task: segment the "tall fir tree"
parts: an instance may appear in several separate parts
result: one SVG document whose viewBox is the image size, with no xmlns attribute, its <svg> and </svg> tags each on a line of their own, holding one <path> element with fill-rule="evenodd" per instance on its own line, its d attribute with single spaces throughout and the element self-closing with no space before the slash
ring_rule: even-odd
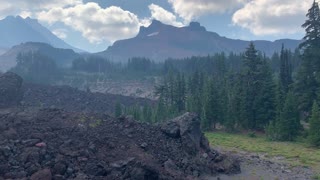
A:
<svg viewBox="0 0 320 180">
<path fill-rule="evenodd" d="M 311 117 L 310 120 L 310 128 L 308 137 L 309 141 L 313 146 L 320 147 L 320 116 L 319 107 L 317 103 L 315 101 L 313 104 Z"/>
<path fill-rule="evenodd" d="M 115 117 L 120 117 L 121 116 L 123 112 L 122 113 L 122 108 L 120 103 L 116 103 L 115 108 Z"/>
<path fill-rule="evenodd" d="M 301 66 L 297 75 L 296 90 L 299 100 L 299 107 L 300 111 L 304 112 L 308 115 L 311 110 L 313 100 L 318 100 L 320 78 L 320 12 L 318 2 L 314 1 L 311 8 L 308 10 L 306 22 L 301 27 L 305 28 L 306 34 L 304 38 L 304 42 L 300 44 L 300 48 L 303 50 Z"/>
<path fill-rule="evenodd" d="M 278 120 L 277 125 L 279 136 L 279 140 L 286 141 L 293 141 L 299 134 L 299 132 L 301 128 L 300 120 L 299 119 L 299 115 L 296 104 L 294 94 L 291 92 L 289 92 L 286 97 L 285 103 L 284 104 L 282 112 L 281 110 L 279 121 Z"/>
<path fill-rule="evenodd" d="M 257 90 L 257 92 L 254 103 L 255 109 L 256 127 L 254 127 L 258 130 L 264 130 L 265 126 L 269 124 L 270 121 L 274 120 L 276 116 L 275 99 L 276 96 L 275 91 L 275 85 L 273 80 L 273 76 L 269 65 L 265 58 L 264 58 L 261 63 L 259 67 L 259 80 L 256 82 L 259 86 Z"/>
<path fill-rule="evenodd" d="M 274 119 L 274 97 L 275 99 L 274 91 L 274 87 L 272 75 L 269 65 L 266 61 L 265 58 L 258 54 L 258 52 L 255 48 L 253 43 L 250 44 L 245 53 L 244 60 L 244 69 L 241 75 L 241 88 L 240 92 L 241 100 L 240 105 L 241 109 L 239 114 L 243 128 L 254 130 L 260 130 L 264 129 L 264 126 L 268 124 L 269 121 Z"/>
<path fill-rule="evenodd" d="M 292 68 L 290 60 L 290 54 L 289 50 L 284 49 L 284 45 L 282 45 L 282 48 L 280 58 L 280 74 L 279 72 L 280 86 L 281 90 L 285 95 L 289 90 L 289 86 L 293 83 L 292 76 Z"/>
</svg>

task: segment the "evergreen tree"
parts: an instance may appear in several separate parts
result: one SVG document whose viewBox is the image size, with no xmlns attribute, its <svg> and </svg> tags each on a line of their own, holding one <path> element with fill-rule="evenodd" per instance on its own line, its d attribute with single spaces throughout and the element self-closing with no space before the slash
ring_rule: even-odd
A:
<svg viewBox="0 0 320 180">
<path fill-rule="evenodd" d="M 308 138 L 310 142 L 313 146 L 320 147 L 320 116 L 319 107 L 315 101 L 313 104 L 311 117 L 310 120 L 310 127 L 309 134 Z"/>
<path fill-rule="evenodd" d="M 150 106 L 145 105 L 142 110 L 143 121 L 146 122 L 147 122 L 151 123 L 152 121 L 152 110 Z"/>
<path fill-rule="evenodd" d="M 202 97 L 203 100 L 202 105 L 203 103 L 202 114 L 202 119 L 203 117 L 205 124 L 204 122 L 203 127 L 205 127 L 205 129 L 209 130 L 212 128 L 216 129 L 216 125 L 221 119 L 221 114 L 222 114 L 221 110 L 221 106 L 219 102 L 219 97 L 217 90 L 218 87 L 215 86 L 212 79 L 209 79 L 206 83 L 206 85 L 203 98 Z"/>
<path fill-rule="evenodd" d="M 271 69 L 269 65 L 265 59 L 261 62 L 261 66 L 259 66 L 259 78 L 257 82 L 256 82 L 259 86 L 257 90 L 257 91 L 254 103 L 255 109 L 254 107 L 256 122 L 256 127 L 254 127 L 258 130 L 263 130 L 267 124 L 271 121 L 275 119 L 276 114 L 275 101 L 275 88 L 272 74 Z"/>
<path fill-rule="evenodd" d="M 299 117 L 299 113 L 298 113 L 294 95 L 291 91 L 287 95 L 284 105 L 283 109 L 280 115 L 280 118 L 277 125 L 279 136 L 279 140 L 288 141 L 293 141 L 299 134 L 299 132 L 301 128 Z"/>
<path fill-rule="evenodd" d="M 292 76 L 292 72 L 291 65 L 289 57 L 289 50 L 285 50 L 284 47 L 284 45 L 282 45 L 282 48 L 280 58 L 280 86 L 281 90 L 285 95 L 289 90 L 289 85 L 293 83 Z"/>
<path fill-rule="evenodd" d="M 120 103 L 116 103 L 115 110 L 115 117 L 120 117 L 122 114 L 122 108 Z"/>
<path fill-rule="evenodd" d="M 318 3 L 314 1 L 311 8 L 308 10 L 306 22 L 301 27 L 305 28 L 306 34 L 304 38 L 305 42 L 301 43 L 300 48 L 304 50 L 302 57 L 301 67 L 297 76 L 296 88 L 296 92 L 298 96 L 299 100 L 299 109 L 304 112 L 310 112 L 312 106 L 312 102 L 318 99 L 319 86 L 320 78 L 320 40 L 320 14 L 319 7 Z"/>
<path fill-rule="evenodd" d="M 241 120 L 242 127 L 247 129 L 256 130 L 263 129 L 265 125 L 267 125 L 274 117 L 274 91 L 272 74 L 267 62 L 263 58 L 254 47 L 253 43 L 250 44 L 245 53 L 244 58 L 244 69 L 241 75 L 241 90 L 240 88 L 241 96 L 240 105 L 241 109 L 239 113 Z"/>
</svg>

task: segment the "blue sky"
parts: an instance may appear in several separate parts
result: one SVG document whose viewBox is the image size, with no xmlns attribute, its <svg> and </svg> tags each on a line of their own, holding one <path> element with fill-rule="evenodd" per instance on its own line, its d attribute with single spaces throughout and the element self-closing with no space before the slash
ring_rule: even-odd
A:
<svg viewBox="0 0 320 180">
<path fill-rule="evenodd" d="M 93 0 L 30 0 L 26 1 L 18 0 L 0 0 L 0 19 L 10 15 L 19 15 L 23 17 L 29 16 L 38 19 L 40 23 L 47 27 L 58 36 L 73 46 L 92 52 L 103 51 L 116 40 L 125 39 L 133 37 L 137 34 L 140 26 L 148 26 L 153 18 L 161 21 L 166 24 L 170 24 L 176 26 L 186 26 L 192 21 L 198 21 L 210 31 L 216 32 L 220 35 L 235 39 L 255 40 L 259 39 L 268 40 L 272 40 L 284 38 L 301 39 L 304 33 L 303 29 L 299 26 L 305 21 L 305 15 L 313 0 Z"/>
</svg>

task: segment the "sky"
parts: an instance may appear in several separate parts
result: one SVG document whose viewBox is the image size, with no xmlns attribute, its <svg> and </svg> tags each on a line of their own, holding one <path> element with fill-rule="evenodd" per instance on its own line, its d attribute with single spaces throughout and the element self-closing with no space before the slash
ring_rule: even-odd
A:
<svg viewBox="0 0 320 180">
<path fill-rule="evenodd" d="M 193 21 L 199 22 L 208 30 L 233 39 L 254 40 L 273 40 L 286 38 L 295 39 L 301 39 L 305 33 L 301 26 L 306 19 L 305 15 L 312 4 L 313 0 L 0 0 L 0 20 L 9 15 L 27 17 L 38 19 L 40 23 L 49 29 L 56 35 L 72 46 L 91 52 L 96 52 L 104 50 L 118 40 L 131 38 L 137 35 L 140 26 L 148 26 L 154 18 L 164 23 L 179 27 L 186 26 Z"/>
</svg>

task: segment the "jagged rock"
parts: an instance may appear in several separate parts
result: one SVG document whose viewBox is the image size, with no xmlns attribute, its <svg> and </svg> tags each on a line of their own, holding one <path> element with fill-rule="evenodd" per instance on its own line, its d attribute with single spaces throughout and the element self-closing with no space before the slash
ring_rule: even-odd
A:
<svg viewBox="0 0 320 180">
<path fill-rule="evenodd" d="M 18 138 L 18 135 L 15 129 L 11 128 L 3 132 L 3 134 L 5 138 L 14 140 Z"/>
<path fill-rule="evenodd" d="M 64 175 L 67 170 L 67 168 L 66 164 L 62 162 L 57 162 L 59 163 L 56 163 L 53 169 L 53 171 L 55 174 Z"/>
<path fill-rule="evenodd" d="M 86 166 L 86 172 L 88 175 L 99 176 L 106 176 L 107 174 L 107 172 L 105 168 L 101 165 L 93 163 L 88 163 Z"/>
<path fill-rule="evenodd" d="M 50 180 L 52 179 L 52 175 L 50 169 L 44 169 L 42 170 L 41 170 L 33 174 L 30 178 L 30 180 Z"/>
<path fill-rule="evenodd" d="M 180 136 L 180 128 L 178 124 L 179 123 L 173 122 L 168 122 L 166 123 L 161 126 L 161 130 L 167 135 L 173 138 L 179 138 Z"/>
<path fill-rule="evenodd" d="M 182 140 L 185 146 L 189 149 L 191 153 L 195 154 L 200 148 L 201 140 L 204 135 L 202 133 L 200 127 L 200 120 L 197 114 L 193 113 L 185 113 L 185 114 L 174 119 L 169 121 L 161 126 L 162 131 L 166 134 L 171 137 L 176 138 L 180 137 Z"/>
<path fill-rule="evenodd" d="M 22 99 L 23 95 L 23 93 L 21 89 L 22 83 L 23 81 L 21 77 L 11 72 L 10 72 L 0 75 L 0 108 L 15 106 L 19 104 Z"/>
</svg>

